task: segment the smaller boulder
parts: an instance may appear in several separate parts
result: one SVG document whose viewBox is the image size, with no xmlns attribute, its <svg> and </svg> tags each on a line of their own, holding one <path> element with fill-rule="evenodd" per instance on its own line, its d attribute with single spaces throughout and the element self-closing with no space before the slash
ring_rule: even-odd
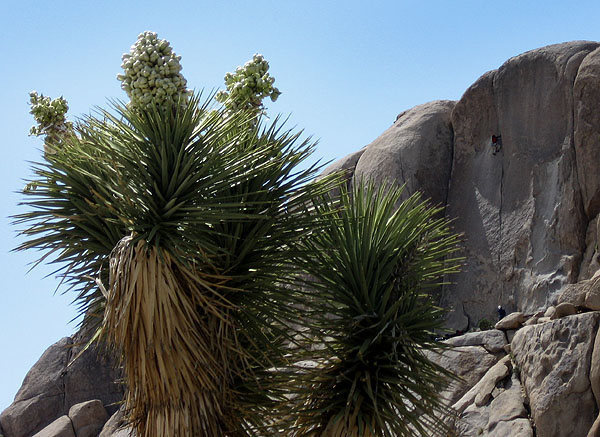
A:
<svg viewBox="0 0 600 437">
<path fill-rule="evenodd" d="M 455 426 L 456 435 L 467 437 L 475 437 L 483 435 L 489 418 L 489 408 L 483 407 L 478 407 L 473 404 L 467 407 L 459 417 Z"/>
<path fill-rule="evenodd" d="M 583 307 L 593 311 L 600 310 L 600 270 L 594 274 L 592 278 L 584 280 L 574 284 L 569 284 L 565 286 L 558 298 L 558 303 L 569 303 L 577 307 Z"/>
<path fill-rule="evenodd" d="M 503 352 L 503 347 L 508 343 L 504 332 L 497 330 L 485 330 L 487 331 L 472 332 L 446 340 L 446 343 L 456 346 L 483 346 L 488 352 L 493 353 Z"/>
<path fill-rule="evenodd" d="M 521 312 L 514 312 L 502 318 L 495 326 L 495 329 L 500 330 L 504 330 L 517 329 L 521 327 L 523 323 L 527 320 L 527 316 Z"/>
<path fill-rule="evenodd" d="M 108 414 L 101 401 L 99 400 L 92 400 L 74 405 L 69 410 L 68 415 L 72 422 L 77 437 L 97 437 L 98 435 L 109 418 Z"/>
<path fill-rule="evenodd" d="M 71 420 L 68 416 L 64 415 L 57 419 L 53 422 L 34 435 L 32 437 L 76 437 L 73 426 Z"/>
<path fill-rule="evenodd" d="M 547 317 L 547 318 L 551 319 L 554 314 L 555 314 L 556 310 L 554 306 L 549 306 L 551 307 L 548 307 L 543 316 L 543 317 Z"/>
<path fill-rule="evenodd" d="M 571 315 L 577 314 L 577 310 L 575 306 L 572 304 L 568 302 L 564 302 L 559 304 L 555 307 L 555 311 L 551 319 L 557 319 Z"/>
</svg>

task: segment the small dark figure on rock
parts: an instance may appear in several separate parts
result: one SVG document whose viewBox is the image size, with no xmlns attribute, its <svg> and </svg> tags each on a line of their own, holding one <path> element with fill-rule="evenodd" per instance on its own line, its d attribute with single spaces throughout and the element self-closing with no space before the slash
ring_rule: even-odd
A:
<svg viewBox="0 0 600 437">
<path fill-rule="evenodd" d="M 501 135 L 495 136 L 497 135 L 492 135 L 491 138 L 491 146 L 493 150 L 493 155 L 495 155 L 500 151 L 501 145 Z"/>
<path fill-rule="evenodd" d="M 506 315 L 506 312 L 504 308 L 500 305 L 497 308 L 498 316 L 498 320 L 499 320 L 503 319 Z"/>
</svg>

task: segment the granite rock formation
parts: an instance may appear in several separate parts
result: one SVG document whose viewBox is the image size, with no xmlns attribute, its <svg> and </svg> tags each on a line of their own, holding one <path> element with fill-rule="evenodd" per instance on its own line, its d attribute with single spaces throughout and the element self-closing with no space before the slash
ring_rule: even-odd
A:
<svg viewBox="0 0 600 437">
<path fill-rule="evenodd" d="M 479 78 L 458 101 L 435 101 L 401 112 L 394 124 L 372 143 L 332 164 L 325 172 L 344 170 L 349 186 L 362 178 L 381 183 L 406 184 L 406 195 L 420 191 L 454 220 L 455 230 L 463 234 L 465 268 L 440 293 L 440 303 L 449 310 L 447 324 L 456 331 L 474 331 L 482 319 L 496 320 L 496 307 L 501 304 L 509 314 L 490 331 L 469 333 L 447 340 L 455 347 L 430 357 L 464 378 L 443 389 L 443 394 L 457 414 L 449 422 L 457 436 L 533 437 L 600 436 L 600 284 L 598 240 L 600 193 L 600 42 L 575 41 L 536 49 L 513 58 Z M 123 396 L 112 363 L 90 350 L 81 363 L 66 367 L 74 352 L 76 339 L 66 338 L 51 346 L 29 372 L 12 405 L 0 415 L 0 436 L 23 437 L 55 427 L 68 436 L 76 432 L 70 411 L 74 404 L 97 399 L 112 416 L 99 434 L 103 437 L 130 435 L 115 404 Z M 501 150 L 495 154 L 490 146 L 491 135 L 501 136 Z M 92 435 L 99 430 L 98 422 L 94 422 Z"/>
<path fill-rule="evenodd" d="M 421 105 L 400 114 L 393 126 L 365 148 L 331 165 L 327 171 L 345 168 L 350 183 L 357 178 L 368 178 L 380 182 L 385 180 L 406 184 L 407 194 L 419 190 L 435 204 L 445 205 L 447 216 L 455 220 L 455 230 L 464 234 L 465 269 L 443 290 L 442 305 L 451 310 L 448 320 L 449 327 L 462 331 L 475 327 L 482 318 L 494 319 L 496 305 L 503 305 L 507 310 L 531 313 L 554 304 L 563 286 L 591 277 L 598 265 L 596 247 L 596 217 L 600 209 L 600 116 L 596 108 L 600 91 L 600 45 L 595 42 L 576 41 L 537 49 L 510 59 L 497 69 L 486 73 L 469 88 L 458 102 L 440 101 Z M 501 135 L 501 151 L 494 156 L 489 143 L 492 135 Z"/>
</svg>

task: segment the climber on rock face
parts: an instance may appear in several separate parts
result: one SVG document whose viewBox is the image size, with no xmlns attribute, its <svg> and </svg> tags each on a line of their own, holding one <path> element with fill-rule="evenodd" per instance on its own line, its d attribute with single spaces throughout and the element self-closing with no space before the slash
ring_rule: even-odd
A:
<svg viewBox="0 0 600 437">
<path fill-rule="evenodd" d="M 501 144 L 501 137 L 500 135 L 496 136 L 497 135 L 492 135 L 491 138 L 491 145 L 493 149 L 493 155 L 497 155 L 495 154 L 500 150 Z"/>
</svg>

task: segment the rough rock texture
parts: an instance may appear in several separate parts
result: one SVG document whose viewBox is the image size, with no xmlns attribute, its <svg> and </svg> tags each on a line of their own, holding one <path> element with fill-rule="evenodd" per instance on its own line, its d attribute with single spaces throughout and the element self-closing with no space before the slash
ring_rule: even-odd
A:
<svg viewBox="0 0 600 437">
<path fill-rule="evenodd" d="M 576 314 L 578 312 L 577 311 L 576 307 L 572 304 L 567 302 L 564 302 L 559 304 L 555 307 L 555 309 L 554 313 L 551 317 L 551 319 L 556 319 Z"/>
<path fill-rule="evenodd" d="M 6 437 L 24 437 L 29 436 L 40 430 L 57 418 L 67 413 L 64 407 L 64 386 L 62 382 L 62 373 L 68 363 L 70 352 L 69 347 L 72 343 L 71 338 L 63 338 L 46 350 L 38 361 L 27 374 L 20 389 L 16 394 L 14 403 L 0 414 L 0 420 Z"/>
<path fill-rule="evenodd" d="M 109 418 L 108 414 L 101 401 L 96 399 L 77 404 L 71 407 L 68 415 L 71 420 L 77 437 L 97 437 L 106 422 Z"/>
<path fill-rule="evenodd" d="M 500 393 L 497 397 L 493 399 L 490 405 L 490 413 L 487 427 L 488 431 L 494 430 L 494 428 L 502 422 L 506 422 L 521 418 L 527 418 L 527 412 L 525 408 L 520 390 L 520 385 L 515 385 L 510 390 L 506 390 Z"/>
<path fill-rule="evenodd" d="M 600 407 L 600 330 L 598 330 L 595 337 L 593 349 L 594 353 L 592 355 L 590 366 L 590 371 L 589 376 L 591 387 L 596 403 L 596 405 Z"/>
<path fill-rule="evenodd" d="M 567 317 L 543 324 L 525 327 L 517 332 L 511 344 L 516 364 L 520 369 L 521 380 L 527 393 L 531 408 L 531 415 L 536 425 L 538 437 L 586 436 L 597 415 L 597 409 L 589 378 L 592 352 L 600 318 L 600 313 L 592 312 Z M 577 405 L 577 408 L 567 407 Z"/>
<path fill-rule="evenodd" d="M 574 306 L 596 311 L 600 309 L 600 269 L 589 279 L 582 280 L 574 284 L 569 284 L 563 288 L 558 298 L 559 305 L 557 307 L 563 304 L 570 304 Z"/>
<path fill-rule="evenodd" d="M 77 336 L 73 338 L 66 337 L 48 348 L 28 373 L 12 404 L 0 414 L 0 422 L 4 430 L 4 437 L 28 437 L 63 415 L 67 415 L 70 407 L 78 403 L 93 399 L 100 399 L 110 414 L 117 409 L 112 404 L 122 399 L 122 387 L 116 382 L 119 376 L 110 360 L 93 348 L 88 349 L 68 368 L 67 363 L 79 353 L 83 339 Z"/>
<path fill-rule="evenodd" d="M 413 108 L 400 114 L 393 126 L 365 148 L 356 165 L 354 175 L 355 179 L 365 178 L 379 182 L 392 181 L 399 185 L 406 184 L 406 196 L 419 190 L 435 204 L 446 204 L 448 183 L 451 169 L 453 133 L 450 120 L 455 101 L 434 101 Z"/>
<path fill-rule="evenodd" d="M 475 385 L 488 370 L 492 366 L 499 360 L 498 356 L 487 352 L 482 346 L 463 346 L 446 350 L 439 354 L 428 352 L 426 353 L 429 359 L 463 379 L 462 380 L 453 382 L 441 392 L 441 396 L 451 405 L 461 398 L 465 393 Z"/>
<path fill-rule="evenodd" d="M 471 404 L 463 411 L 455 425 L 455 431 L 457 436 L 464 437 L 477 437 L 483 435 L 485 431 L 489 418 L 489 409 L 485 407 L 479 407 L 474 404 Z"/>
<path fill-rule="evenodd" d="M 57 419 L 49 425 L 33 436 L 34 437 L 76 437 L 70 418 L 65 415 Z"/>
<path fill-rule="evenodd" d="M 121 408 L 111 416 L 102 429 L 98 437 L 110 437 L 114 435 L 124 424 L 124 416 L 123 409 Z"/>
<path fill-rule="evenodd" d="M 511 372 L 512 367 L 509 362 L 509 356 L 494 366 L 489 371 L 482 379 L 482 383 L 478 384 L 453 407 L 457 412 L 458 416 L 454 423 L 455 436 L 483 436 L 510 437 L 533 437 L 533 429 L 527 417 L 527 412 L 522 394 L 522 387 L 516 375 Z M 477 400 L 484 391 L 486 395 Z"/>
<path fill-rule="evenodd" d="M 585 243 L 586 249 L 583 255 L 583 259 L 581 264 L 578 281 L 580 281 L 591 278 L 596 271 L 600 268 L 600 256 L 597 245 L 598 239 L 597 237 L 598 233 L 598 216 L 595 216 L 588 224 Z"/>
</svg>

